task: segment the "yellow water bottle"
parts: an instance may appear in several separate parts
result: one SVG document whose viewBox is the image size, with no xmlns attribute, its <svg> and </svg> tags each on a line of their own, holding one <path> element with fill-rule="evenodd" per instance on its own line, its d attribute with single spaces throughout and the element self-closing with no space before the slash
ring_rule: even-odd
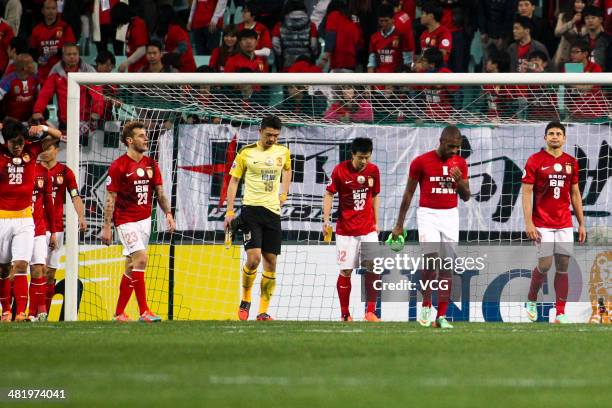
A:
<svg viewBox="0 0 612 408">
<path fill-rule="evenodd" d="M 327 226 L 325 229 L 324 237 L 323 238 L 324 242 L 326 242 L 330 243 L 332 239 L 333 232 L 333 228 L 331 225 L 327 225 Z"/>
</svg>

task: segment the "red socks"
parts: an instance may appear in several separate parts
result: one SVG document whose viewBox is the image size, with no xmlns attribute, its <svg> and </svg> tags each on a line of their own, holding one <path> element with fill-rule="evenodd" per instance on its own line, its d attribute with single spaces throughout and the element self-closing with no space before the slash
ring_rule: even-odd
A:
<svg viewBox="0 0 612 408">
<path fill-rule="evenodd" d="M 423 284 L 421 287 L 424 287 L 424 284 L 427 283 L 427 289 L 422 292 L 423 298 L 422 307 L 432 307 L 432 291 L 429 285 L 430 285 L 431 280 L 435 279 L 436 275 L 436 271 L 424 270 L 422 272 L 422 276 L 421 280 Z"/>
<path fill-rule="evenodd" d="M 149 310 L 146 299 L 146 292 L 144 276 L 144 270 L 136 270 L 132 269 L 132 281 L 133 287 L 136 297 L 138 303 L 139 309 L 141 316 L 145 311 Z"/>
<path fill-rule="evenodd" d="M 437 314 L 436 318 L 444 317 L 446 314 L 451 294 L 452 282 L 452 275 L 444 272 L 440 272 L 439 283 L 440 287 L 438 291 L 438 303 Z"/>
<path fill-rule="evenodd" d="M 55 278 L 52 282 L 48 282 L 46 285 L 46 308 L 47 312 L 49 312 L 51 307 L 52 299 L 55 294 Z"/>
<path fill-rule="evenodd" d="M 30 283 L 29 290 L 30 303 L 29 308 L 29 316 L 36 316 L 40 313 L 46 313 L 45 290 L 45 285 L 46 279 L 44 276 L 39 278 L 32 278 Z"/>
<path fill-rule="evenodd" d="M 122 278 L 120 285 L 119 296 L 118 300 L 115 314 L 116 316 L 124 313 L 126 307 L 129 301 L 131 296 L 134 289 L 132 278 L 124 274 L 123 273 Z"/>
<path fill-rule="evenodd" d="M 25 313 L 28 299 L 28 282 L 27 275 L 23 274 L 17 274 L 14 276 L 13 287 L 13 292 L 15 300 L 17 314 Z"/>
<path fill-rule="evenodd" d="M 375 313 L 376 309 L 376 304 L 378 295 L 378 291 L 374 288 L 374 282 L 380 278 L 380 275 L 369 272 L 365 274 L 365 284 L 366 292 L 367 308 L 366 313 Z"/>
<path fill-rule="evenodd" d="M 8 277 L 4 278 L 0 278 L 0 303 L 2 307 L 2 311 L 3 313 L 11 311 L 11 282 Z"/>
<path fill-rule="evenodd" d="M 556 297 L 556 315 L 565 314 L 565 309 L 566 301 L 568 294 L 568 288 L 569 284 L 568 273 L 562 273 L 556 272 L 554 280 L 554 285 Z"/>
<path fill-rule="evenodd" d="M 542 274 L 536 266 L 532 272 L 530 287 L 528 294 L 528 300 L 533 302 L 537 301 L 537 296 L 540 289 L 547 274 Z"/>
<path fill-rule="evenodd" d="M 343 316 L 349 315 L 349 302 L 351 290 L 351 278 L 340 274 L 337 280 L 337 290 L 340 303 L 342 317 Z"/>
</svg>

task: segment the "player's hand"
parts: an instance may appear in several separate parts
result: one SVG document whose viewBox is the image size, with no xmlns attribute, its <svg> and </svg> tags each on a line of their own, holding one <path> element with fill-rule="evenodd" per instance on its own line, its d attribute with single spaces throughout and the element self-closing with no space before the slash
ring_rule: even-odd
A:
<svg viewBox="0 0 612 408">
<path fill-rule="evenodd" d="M 327 233 L 327 229 L 332 227 L 330 223 L 328 222 L 323 222 L 322 226 L 322 230 L 324 237 Z"/>
<path fill-rule="evenodd" d="M 578 229 L 578 239 L 579 243 L 584 243 L 586 239 L 586 229 L 584 225 L 580 225 Z"/>
<path fill-rule="evenodd" d="M 166 215 L 167 225 L 168 232 L 172 233 L 174 232 L 176 228 L 176 224 L 172 214 L 171 213 L 167 213 Z"/>
<path fill-rule="evenodd" d="M 118 66 L 118 71 L 121 72 L 126 72 L 128 68 L 128 64 L 126 60 L 125 62 L 121 63 L 119 67 Z"/>
<path fill-rule="evenodd" d="M 101 233 L 101 240 L 104 245 L 110 245 L 112 242 L 112 234 L 111 227 L 109 226 L 103 226 Z"/>
<path fill-rule="evenodd" d="M 43 134 L 44 132 L 44 130 L 43 125 L 35 125 L 30 127 L 28 131 L 29 136 L 39 136 Z"/>
<path fill-rule="evenodd" d="M 50 236 L 49 243 L 49 247 L 51 250 L 55 250 L 57 247 L 57 237 L 55 232 L 52 232 Z"/>
<path fill-rule="evenodd" d="M 214 23 L 213 25 L 212 20 L 208 27 L 208 29 L 211 34 L 215 32 L 217 29 L 217 23 Z"/>
<path fill-rule="evenodd" d="M 395 225 L 391 232 L 393 240 L 396 240 L 398 236 L 403 235 L 404 231 L 402 226 Z"/>
<path fill-rule="evenodd" d="M 533 223 L 529 223 L 526 227 L 525 231 L 529 239 L 533 240 L 534 241 L 539 242 L 541 238 L 540 234 Z"/>
<path fill-rule="evenodd" d="M 228 229 L 230 224 L 232 220 L 236 217 L 234 213 L 234 215 L 228 215 L 226 214 L 224 221 L 224 230 L 226 230 Z"/>
<path fill-rule="evenodd" d="M 78 221 L 79 226 L 79 230 L 82 231 L 86 231 L 87 229 L 87 223 L 85 219 L 84 218 L 80 218 Z"/>
<path fill-rule="evenodd" d="M 450 174 L 453 179 L 458 183 L 462 180 L 462 174 L 461 170 L 457 167 L 454 167 L 450 169 Z"/>
</svg>

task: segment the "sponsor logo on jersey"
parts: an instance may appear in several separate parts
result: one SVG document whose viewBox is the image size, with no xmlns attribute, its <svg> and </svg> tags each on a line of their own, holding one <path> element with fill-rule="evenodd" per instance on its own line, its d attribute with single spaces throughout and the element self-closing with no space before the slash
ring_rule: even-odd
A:
<svg viewBox="0 0 612 408">
<path fill-rule="evenodd" d="M 20 88 L 17 84 L 14 88 L 13 92 L 15 93 L 13 94 L 20 94 Z"/>
<path fill-rule="evenodd" d="M 268 166 L 273 166 L 274 164 L 274 159 L 270 157 L 268 157 L 267 159 L 266 157 L 265 164 Z"/>
<path fill-rule="evenodd" d="M 112 183 L 112 179 L 110 175 L 108 177 L 107 175 L 106 181 L 106 185 L 108 186 Z"/>
<path fill-rule="evenodd" d="M 145 172 L 142 168 L 138 168 L 136 171 L 136 173 L 139 177 L 143 177 L 145 173 Z"/>
<path fill-rule="evenodd" d="M 368 185 L 369 187 L 373 187 L 374 185 L 374 179 L 372 177 L 368 177 Z"/>
<path fill-rule="evenodd" d="M 441 43 L 442 46 L 447 47 L 451 44 L 450 43 L 448 39 L 443 39 Z"/>
<path fill-rule="evenodd" d="M 392 45 L 394 48 L 398 48 L 399 46 L 399 37 L 394 37 L 392 41 Z"/>
<path fill-rule="evenodd" d="M 555 163 L 553 167 L 556 172 L 558 172 L 562 171 L 562 165 L 559 163 Z"/>
<path fill-rule="evenodd" d="M 64 178 L 62 174 L 58 174 L 56 177 L 56 183 L 59 185 L 63 184 Z"/>
<path fill-rule="evenodd" d="M 571 174 L 572 170 L 572 165 L 570 164 L 566 164 L 566 172 L 567 174 Z"/>
<path fill-rule="evenodd" d="M 37 180 L 37 184 L 38 188 L 43 188 L 44 184 L 44 179 L 42 178 L 38 178 Z"/>
<path fill-rule="evenodd" d="M 22 159 L 18 157 L 14 157 L 12 160 L 13 164 L 16 165 L 20 165 L 22 163 Z"/>
<path fill-rule="evenodd" d="M 24 153 L 22 157 L 24 162 L 27 163 L 31 160 L 31 158 L 29 154 L 28 153 Z"/>
<path fill-rule="evenodd" d="M 151 167 L 147 167 L 146 169 L 147 177 L 150 179 L 154 178 L 153 177 L 153 168 Z"/>
<path fill-rule="evenodd" d="M 357 182 L 360 184 L 364 184 L 366 180 L 364 176 L 363 175 L 359 175 L 357 178 Z"/>
</svg>

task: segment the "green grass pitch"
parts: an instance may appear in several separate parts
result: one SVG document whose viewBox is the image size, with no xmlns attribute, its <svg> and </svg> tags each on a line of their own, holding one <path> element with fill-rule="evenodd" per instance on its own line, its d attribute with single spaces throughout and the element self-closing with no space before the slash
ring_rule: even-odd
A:
<svg viewBox="0 0 612 408">
<path fill-rule="evenodd" d="M 187 406 L 248 408 L 255 407 L 446 407 L 612 407 L 612 325 L 579 325 L 458 323 L 451 332 L 422 328 L 415 323 L 273 322 L 163 322 L 157 325 L 77 322 L 79 323 L 7 324 L 0 326 L 2 381 L 0 388 L 5 395 L 9 389 L 65 389 L 67 399 L 56 406 L 171 407 Z M 44 406 L 39 402 L 6 404 L 7 396 L 1 395 L 0 406 Z"/>
</svg>

